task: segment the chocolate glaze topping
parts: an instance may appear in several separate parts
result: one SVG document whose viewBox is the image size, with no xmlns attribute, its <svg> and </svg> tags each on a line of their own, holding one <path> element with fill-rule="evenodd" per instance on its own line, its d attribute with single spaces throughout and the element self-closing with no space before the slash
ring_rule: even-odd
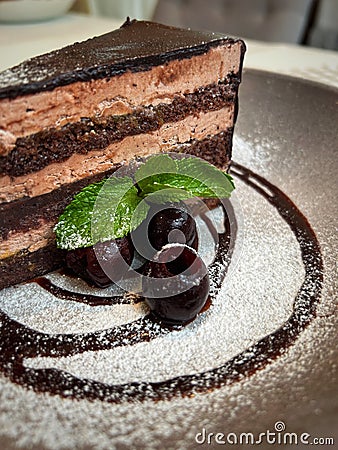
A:
<svg viewBox="0 0 338 450">
<path fill-rule="evenodd" d="M 77 354 L 89 350 L 93 351 L 149 341 L 170 332 L 170 329 L 164 328 L 155 323 L 147 316 L 134 322 L 107 330 L 85 334 L 51 335 L 35 331 L 19 323 L 0 311 L 0 319 L 2 323 L 0 330 L 0 371 L 13 382 L 34 390 L 70 398 L 96 400 L 117 403 L 128 401 L 152 399 L 157 400 L 167 400 L 175 396 L 189 396 L 199 392 L 206 392 L 240 380 L 263 368 L 276 358 L 289 346 L 294 343 L 299 335 L 315 316 L 316 308 L 321 292 L 323 277 L 323 263 L 319 243 L 307 220 L 289 198 L 275 186 L 246 168 L 233 163 L 233 174 L 259 193 L 274 207 L 289 226 L 298 241 L 305 270 L 304 281 L 295 299 L 293 312 L 283 326 L 242 353 L 218 367 L 201 373 L 180 376 L 160 382 L 139 382 L 111 385 L 87 379 L 81 379 L 63 371 L 55 369 L 34 369 L 25 367 L 24 358 L 39 356 L 57 357 Z M 217 294 L 229 262 L 228 256 L 224 258 L 229 244 L 227 231 L 220 239 L 220 248 L 214 264 L 223 266 L 214 282 Z M 51 286 L 46 286 L 49 291 Z"/>
<path fill-rule="evenodd" d="M 204 53 L 210 48 L 227 43 L 231 44 L 239 40 L 211 32 L 202 32 L 180 29 L 151 22 L 131 20 L 128 19 L 121 28 L 95 38 L 68 46 L 58 50 L 33 58 L 5 71 L 0 74 L 0 98 L 14 98 L 18 96 L 49 90 L 78 81 L 88 81 L 117 75 L 128 71 L 145 71 L 154 66 L 163 64 L 171 60 L 187 58 Z M 244 53 L 245 47 L 244 43 L 240 41 Z"/>
</svg>

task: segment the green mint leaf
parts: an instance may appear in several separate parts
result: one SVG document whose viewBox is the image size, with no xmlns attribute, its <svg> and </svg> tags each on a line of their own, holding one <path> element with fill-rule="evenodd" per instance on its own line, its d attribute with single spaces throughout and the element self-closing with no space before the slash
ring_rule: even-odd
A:
<svg viewBox="0 0 338 450">
<path fill-rule="evenodd" d="M 54 229 L 56 236 L 57 247 L 64 249 L 69 250 L 79 248 L 92 246 L 98 242 L 125 236 L 130 232 L 132 227 L 136 228 L 146 216 L 149 207 L 145 204 L 141 207 L 137 207 L 142 200 L 138 195 L 137 189 L 133 184 L 133 180 L 129 177 L 118 178 L 112 177 L 107 180 L 87 186 L 75 196 L 73 200 L 65 209 Z M 138 211 L 134 218 L 134 212 L 136 208 Z"/>
<path fill-rule="evenodd" d="M 139 185 L 142 190 L 143 180 L 151 176 L 156 175 L 163 173 L 177 173 L 177 164 L 175 159 L 166 154 L 160 154 L 154 155 L 149 157 L 138 169 L 135 174 L 135 180 Z"/>
<path fill-rule="evenodd" d="M 188 193 L 186 190 L 173 188 L 168 186 L 169 185 L 164 186 L 162 185 L 158 190 L 148 193 L 145 197 L 146 202 L 158 204 L 171 203 L 186 200 L 195 196 Z"/>
<path fill-rule="evenodd" d="M 67 206 L 62 214 L 59 218 L 58 222 L 54 228 L 57 246 L 60 248 L 69 250 L 77 248 L 86 247 L 93 245 L 91 234 L 91 221 L 93 210 L 97 196 L 105 182 L 105 179 L 103 181 L 89 185 L 83 189 L 76 195 L 71 203 Z"/>
<path fill-rule="evenodd" d="M 120 178 L 116 177 L 111 177 L 104 185 L 98 195 L 92 217 L 92 239 L 94 243 L 101 241 L 123 237 L 138 226 L 146 217 L 149 207 L 138 194 L 138 189 L 134 186 L 131 178 L 127 177 Z"/>
<path fill-rule="evenodd" d="M 230 196 L 235 187 L 232 176 L 222 171 L 206 161 L 199 158 L 184 158 L 177 161 L 178 171 L 181 174 L 192 177 L 207 186 L 210 191 L 214 191 L 217 197 L 225 198 Z"/>
<path fill-rule="evenodd" d="M 136 187 L 131 177 L 113 177 L 88 186 L 75 196 L 73 200 L 65 209 L 54 229 L 58 247 L 67 250 L 92 246 L 98 242 L 123 237 L 139 226 L 146 217 L 150 206 L 144 199 L 154 203 L 176 202 L 197 196 L 204 198 L 222 198 L 229 197 L 234 187 L 232 177 L 203 160 L 191 157 L 173 158 L 169 155 L 161 154 L 149 158 L 135 173 Z"/>
<path fill-rule="evenodd" d="M 163 190 L 171 190 L 170 195 L 171 201 L 175 201 L 175 189 L 177 194 L 177 201 L 196 196 L 206 198 L 226 198 L 230 196 L 234 186 L 231 176 L 223 172 L 207 162 L 198 158 L 186 158 L 171 160 L 174 164 L 167 162 L 168 155 L 157 155 L 149 160 L 136 172 L 135 177 L 144 196 Z M 167 195 L 163 192 L 155 197 L 152 197 L 152 201 L 157 200 L 159 201 Z M 156 166 L 161 169 L 156 171 Z M 147 162 L 150 161 L 149 167 Z"/>
</svg>

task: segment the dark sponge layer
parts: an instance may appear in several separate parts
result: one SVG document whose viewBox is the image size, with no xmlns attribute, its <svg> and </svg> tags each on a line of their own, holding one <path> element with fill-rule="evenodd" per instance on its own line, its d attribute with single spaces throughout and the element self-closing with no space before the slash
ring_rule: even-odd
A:
<svg viewBox="0 0 338 450">
<path fill-rule="evenodd" d="M 16 255 L 4 260 L 0 260 L 0 289 L 32 279 L 37 276 L 47 273 L 63 266 L 65 259 L 65 252 L 56 248 L 55 242 L 34 252 L 23 251 Z"/>
</svg>

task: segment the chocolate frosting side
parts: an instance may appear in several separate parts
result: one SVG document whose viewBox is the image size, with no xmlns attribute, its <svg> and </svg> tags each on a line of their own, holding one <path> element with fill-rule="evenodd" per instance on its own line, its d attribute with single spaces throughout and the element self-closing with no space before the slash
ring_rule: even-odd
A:
<svg viewBox="0 0 338 450">
<path fill-rule="evenodd" d="M 117 75 L 127 71 L 145 71 L 152 67 L 174 59 L 182 59 L 205 53 L 209 48 L 224 44 L 232 44 L 238 41 L 242 43 L 242 52 L 246 51 L 244 41 L 234 38 L 230 38 L 218 33 L 194 31 L 172 27 L 152 22 L 132 20 L 127 19 L 122 27 L 109 33 L 85 41 L 80 43 L 76 43 L 58 50 L 32 58 L 14 67 L 0 73 L 0 98 L 14 98 L 18 96 L 49 90 L 78 81 L 88 81 Z"/>
</svg>

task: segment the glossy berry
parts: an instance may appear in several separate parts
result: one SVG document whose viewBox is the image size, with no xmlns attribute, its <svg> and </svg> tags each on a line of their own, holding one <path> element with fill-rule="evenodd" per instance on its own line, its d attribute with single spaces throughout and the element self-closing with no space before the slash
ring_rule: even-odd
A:
<svg viewBox="0 0 338 450">
<path fill-rule="evenodd" d="M 198 246 L 198 237 L 196 224 L 194 219 L 188 212 L 187 206 L 182 202 L 178 203 L 169 203 L 158 205 L 152 204 L 146 218 L 137 229 L 132 232 L 132 240 L 137 251 L 146 259 L 152 259 L 155 253 L 168 243 L 178 243 L 185 244 L 197 250 Z"/>
<path fill-rule="evenodd" d="M 134 251 L 132 244 L 128 236 L 114 240 L 97 243 L 95 246 L 95 251 L 93 247 L 81 248 L 68 251 L 66 255 L 66 261 L 67 267 L 71 269 L 75 274 L 99 287 L 103 288 L 112 284 L 112 280 L 107 275 L 101 266 L 103 261 L 105 265 L 109 265 L 114 271 L 114 281 L 124 274 L 120 274 L 121 268 L 121 255 L 128 265 L 130 265 L 133 259 Z"/>
<path fill-rule="evenodd" d="M 144 268 L 142 290 L 146 302 L 149 306 L 154 316 L 166 325 L 182 324 L 186 323 L 193 319 L 201 310 L 207 301 L 209 294 L 209 278 L 206 266 L 195 250 L 185 245 L 179 244 L 170 244 L 166 246 L 155 255 L 154 261 L 148 261 Z"/>
<path fill-rule="evenodd" d="M 160 250 L 164 246 L 169 243 L 178 243 L 185 244 L 196 249 L 197 251 L 198 241 L 197 230 L 195 221 L 186 209 L 181 203 L 160 210 L 153 215 L 149 223 L 148 234 L 149 240 L 151 244 L 156 250 Z"/>
</svg>

